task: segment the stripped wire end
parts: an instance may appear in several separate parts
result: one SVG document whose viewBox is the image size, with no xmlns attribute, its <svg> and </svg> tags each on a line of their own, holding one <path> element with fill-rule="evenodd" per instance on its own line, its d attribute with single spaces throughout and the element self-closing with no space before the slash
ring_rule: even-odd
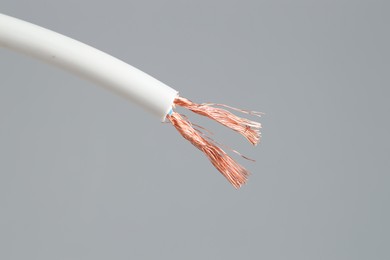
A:
<svg viewBox="0 0 390 260">
<path fill-rule="evenodd" d="M 167 115 L 167 118 L 182 136 L 205 154 L 217 170 L 237 189 L 246 183 L 249 172 L 243 167 L 236 162 L 224 151 L 210 140 L 203 137 L 199 130 L 195 129 L 191 123 L 186 117 L 181 115 L 178 113 L 173 111 L 173 112 Z"/>
<path fill-rule="evenodd" d="M 260 117 L 262 113 L 253 111 L 243 110 L 221 104 L 209 103 L 198 104 L 191 101 L 185 98 L 177 96 L 174 101 L 174 105 L 183 107 L 190 110 L 195 113 L 209 118 L 239 133 L 245 137 L 252 145 L 256 145 L 260 142 L 261 134 L 260 135 L 261 123 L 253 121 L 243 118 L 237 116 L 227 110 L 223 108 L 219 108 L 218 106 L 227 108 L 244 113 Z"/>
<path fill-rule="evenodd" d="M 223 150 L 218 146 L 222 146 L 203 133 L 204 128 L 190 122 L 187 117 L 172 110 L 168 113 L 167 118 L 183 137 L 204 153 L 219 172 L 237 189 L 246 183 L 249 173 L 247 170 L 235 161 Z M 230 109 L 252 115 L 261 116 L 262 113 L 238 109 L 221 104 L 208 103 L 200 104 L 195 103 L 185 98 L 177 96 L 174 101 L 173 107 L 180 106 L 188 109 L 197 114 L 208 117 L 229 128 L 243 135 L 251 144 L 256 145 L 260 140 L 260 132 L 261 124 L 257 122 L 242 118 L 235 115 L 225 109 L 219 107 L 229 108 Z M 240 154 L 241 153 L 229 148 L 228 149 L 246 159 L 253 161 L 253 160 Z"/>
</svg>

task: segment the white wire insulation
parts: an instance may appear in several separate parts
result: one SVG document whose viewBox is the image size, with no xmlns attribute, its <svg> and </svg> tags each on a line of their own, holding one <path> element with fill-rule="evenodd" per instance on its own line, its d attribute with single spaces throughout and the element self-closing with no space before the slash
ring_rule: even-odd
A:
<svg viewBox="0 0 390 260">
<path fill-rule="evenodd" d="M 22 53 L 26 54 L 62 68 L 109 89 L 114 91 L 143 107 L 152 113 L 156 115 L 163 121 L 171 109 L 174 100 L 178 92 L 170 87 L 138 69 L 114 57 L 83 43 L 63 35 L 19 19 L 14 18 L 0 13 L 0 46 Z"/>
</svg>

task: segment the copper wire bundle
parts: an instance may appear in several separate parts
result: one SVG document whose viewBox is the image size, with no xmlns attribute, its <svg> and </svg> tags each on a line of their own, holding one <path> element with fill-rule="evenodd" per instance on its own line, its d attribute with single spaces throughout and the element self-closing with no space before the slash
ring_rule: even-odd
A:
<svg viewBox="0 0 390 260">
<path fill-rule="evenodd" d="M 238 117 L 225 109 L 219 108 L 213 106 L 222 106 L 230 108 L 241 112 L 250 114 L 260 116 L 260 113 L 237 109 L 225 105 L 208 103 L 200 104 L 195 103 L 185 98 L 181 97 L 177 97 L 174 101 L 174 104 L 188 109 L 195 113 L 200 115 L 205 116 L 216 121 L 221 124 L 239 133 L 245 137 L 251 144 L 256 145 L 260 142 L 260 132 L 261 124 L 257 122 L 249 120 L 245 118 Z"/>
<path fill-rule="evenodd" d="M 246 183 L 249 173 L 246 169 L 230 157 L 224 150 L 219 147 L 217 143 L 210 138 L 201 131 L 199 126 L 192 124 L 185 116 L 173 111 L 167 115 L 167 118 L 183 137 L 204 153 L 217 170 L 237 189 Z M 243 135 L 251 144 L 256 145 L 260 140 L 260 132 L 261 124 L 257 122 L 242 118 L 235 115 L 225 109 L 214 107 L 215 106 L 222 106 L 245 113 L 253 115 L 260 116 L 261 113 L 237 109 L 221 104 L 197 104 L 187 99 L 178 96 L 174 101 L 174 105 L 186 108 L 197 114 L 210 118 L 227 127 Z M 246 159 L 251 160 L 232 149 L 229 149 Z"/>
<path fill-rule="evenodd" d="M 219 147 L 203 137 L 201 135 L 198 131 L 194 129 L 191 123 L 185 118 L 176 112 L 172 112 L 167 118 L 183 137 L 204 153 L 215 167 L 219 171 L 220 171 L 227 180 L 237 189 L 243 185 L 246 181 L 249 174 L 248 171 L 236 162 Z"/>
</svg>

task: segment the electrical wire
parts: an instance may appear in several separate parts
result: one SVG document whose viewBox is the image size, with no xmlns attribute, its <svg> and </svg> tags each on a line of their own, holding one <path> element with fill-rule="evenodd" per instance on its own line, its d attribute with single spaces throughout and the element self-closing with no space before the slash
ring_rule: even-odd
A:
<svg viewBox="0 0 390 260">
<path fill-rule="evenodd" d="M 193 112 L 211 119 L 243 135 L 251 144 L 256 145 L 260 140 L 260 123 L 236 116 L 225 108 L 260 117 L 261 113 L 238 109 L 221 104 L 206 103 L 198 104 L 179 96 L 176 90 L 136 68 L 104 52 L 66 36 L 25 21 L 2 14 L 0 14 L 0 46 L 28 55 L 66 70 L 115 92 L 144 108 L 164 121 L 167 119 L 183 137 L 204 153 L 217 170 L 237 189 L 247 181 L 249 173 L 246 169 L 236 162 L 197 126 L 193 124 L 184 116 L 173 110 L 178 106 L 188 109 Z"/>
</svg>

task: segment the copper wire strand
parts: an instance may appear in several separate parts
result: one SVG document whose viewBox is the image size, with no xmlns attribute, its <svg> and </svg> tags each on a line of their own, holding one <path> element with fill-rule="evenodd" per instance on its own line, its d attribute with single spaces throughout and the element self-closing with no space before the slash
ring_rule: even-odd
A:
<svg viewBox="0 0 390 260">
<path fill-rule="evenodd" d="M 204 131 L 208 133 L 210 135 L 214 135 L 214 133 L 208 129 L 197 124 L 191 122 L 186 115 L 182 114 L 178 114 L 184 119 L 192 126 L 194 130 L 198 132 L 202 137 L 209 141 L 213 144 L 217 146 L 220 146 L 231 151 L 241 157 L 249 161 L 255 162 L 255 160 L 246 156 L 242 154 L 236 150 L 226 145 L 220 143 L 216 141 L 212 138 L 206 134 L 205 135 Z"/>
<path fill-rule="evenodd" d="M 204 138 L 217 146 L 219 146 L 232 152 L 246 160 L 253 162 L 257 162 L 255 160 L 242 154 L 236 150 L 226 145 L 220 143 L 216 141 L 212 138 L 203 132 L 204 131 L 212 135 L 214 134 L 206 128 L 203 127 L 193 123 L 191 123 L 194 129 Z"/>
<path fill-rule="evenodd" d="M 265 113 L 256 111 L 247 110 L 233 107 L 228 105 L 217 103 L 202 103 L 202 105 L 215 106 L 219 106 L 231 109 L 232 110 L 236 111 L 250 115 L 260 117 L 263 115 L 265 115 Z"/>
<path fill-rule="evenodd" d="M 246 183 L 249 173 L 246 169 L 235 161 L 224 151 L 213 142 L 203 137 L 201 133 L 193 127 L 192 123 L 185 117 L 176 112 L 172 112 L 167 118 L 177 130 L 184 138 L 190 142 L 197 148 L 204 153 L 217 170 L 237 189 Z"/>
<path fill-rule="evenodd" d="M 257 122 L 244 118 L 235 115 L 229 111 L 225 109 L 221 108 L 215 106 L 223 107 L 251 115 L 258 116 L 260 117 L 263 113 L 258 112 L 254 111 L 244 110 L 236 108 L 221 104 L 212 103 L 208 103 L 198 104 L 191 101 L 185 98 L 178 96 L 174 101 L 174 105 L 180 106 L 188 109 L 195 113 L 200 115 L 205 116 L 216 121 L 221 124 L 237 132 L 244 136 L 251 144 L 256 145 L 260 142 L 261 136 L 260 132 L 261 124 Z"/>
</svg>

